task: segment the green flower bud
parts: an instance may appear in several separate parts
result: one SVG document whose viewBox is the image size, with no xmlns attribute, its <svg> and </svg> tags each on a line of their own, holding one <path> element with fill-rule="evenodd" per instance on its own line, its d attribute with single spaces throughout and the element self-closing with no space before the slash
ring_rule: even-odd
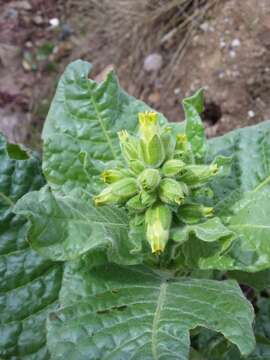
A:
<svg viewBox="0 0 270 360">
<path fill-rule="evenodd" d="M 150 208 L 146 211 L 145 220 L 147 228 L 146 233 L 147 240 L 151 247 L 153 253 L 159 252 L 163 252 L 168 241 L 169 237 L 170 228 L 172 219 L 172 214 L 170 210 L 167 206 L 163 205 L 157 205 Z"/>
<path fill-rule="evenodd" d="M 131 177 L 126 177 L 128 178 L 124 178 L 112 184 L 111 186 L 113 194 L 120 197 L 124 200 L 125 199 L 127 199 L 133 196 L 137 193 L 138 189 L 137 188 L 137 184 L 136 179 Z"/>
<path fill-rule="evenodd" d="M 163 144 L 159 135 L 154 135 L 150 140 L 146 142 L 142 140 L 141 141 L 141 156 L 145 164 L 149 165 L 153 167 L 158 167 L 162 164 L 165 159 L 165 152 Z"/>
<path fill-rule="evenodd" d="M 176 143 L 175 147 L 174 158 L 179 159 L 185 162 L 185 163 L 189 164 L 194 162 L 194 157 L 192 152 L 191 147 L 188 141 L 186 134 L 180 133 L 176 135 Z"/>
<path fill-rule="evenodd" d="M 139 175 L 145 168 L 145 167 L 142 161 L 138 160 L 133 160 L 129 162 L 129 167 L 132 172 L 136 175 Z"/>
<path fill-rule="evenodd" d="M 157 194 L 152 192 L 153 193 L 145 192 L 147 191 L 142 191 L 140 195 L 141 203 L 147 208 L 151 206 L 156 202 L 157 198 Z"/>
<path fill-rule="evenodd" d="M 121 179 L 125 176 L 125 172 L 127 172 L 123 169 L 124 170 L 112 169 L 108 169 L 110 170 L 106 170 L 101 174 L 101 178 L 105 183 L 110 184 L 115 182 Z"/>
<path fill-rule="evenodd" d="M 175 150 L 186 151 L 189 149 L 189 145 L 186 134 L 182 133 L 180 133 L 176 135 L 176 141 Z"/>
<path fill-rule="evenodd" d="M 95 204 L 97 206 L 123 202 L 123 201 L 127 201 L 130 197 L 134 196 L 137 192 L 137 184 L 135 179 L 130 177 L 128 178 L 124 178 L 120 180 L 113 183 L 102 191 L 99 195 L 94 198 Z"/>
<path fill-rule="evenodd" d="M 217 165 L 215 164 L 211 164 L 213 165 L 190 165 L 186 166 L 179 178 L 182 181 L 191 186 L 193 186 L 203 184 L 210 180 L 213 177 L 218 174 L 219 169 Z"/>
<path fill-rule="evenodd" d="M 139 113 L 139 117 L 140 127 L 139 129 L 141 137 L 140 146 L 141 144 L 141 156 L 145 164 L 155 167 L 159 167 L 165 159 L 165 152 L 164 147 L 162 141 L 160 137 L 160 130 L 159 125 L 157 119 L 157 113 L 152 112 L 146 113 Z"/>
<path fill-rule="evenodd" d="M 173 156 L 175 148 L 175 140 L 171 133 L 172 129 L 169 127 L 165 127 L 167 128 L 164 128 L 161 134 L 161 139 L 164 147 L 165 153 L 165 157 L 167 160 L 173 158 Z"/>
<path fill-rule="evenodd" d="M 184 200 L 184 198 L 188 193 L 188 189 L 185 183 L 179 182 L 173 179 L 167 178 L 165 178 L 161 180 L 159 190 L 159 196 L 162 202 L 173 205 L 177 204 L 178 205 L 182 204 Z"/>
<path fill-rule="evenodd" d="M 144 211 L 155 203 L 157 199 L 157 195 L 154 193 L 148 193 L 144 191 L 140 192 L 142 193 L 136 195 L 129 200 L 128 201 L 126 204 L 129 209 L 139 213 Z"/>
<path fill-rule="evenodd" d="M 120 201 L 120 197 L 114 194 L 113 195 L 112 186 L 108 186 L 98 195 L 95 198 L 94 196 L 94 201 L 96 206 L 109 205 L 118 203 Z"/>
<path fill-rule="evenodd" d="M 182 160 L 176 159 L 172 159 L 165 162 L 162 168 L 162 174 L 165 176 L 169 177 L 173 177 L 179 174 L 180 172 L 186 165 Z"/>
<path fill-rule="evenodd" d="M 157 169 L 145 169 L 140 175 L 138 179 L 141 189 L 146 191 L 149 192 L 153 192 L 157 187 L 158 186 L 161 179 L 159 172 Z"/>
<path fill-rule="evenodd" d="M 146 205 L 143 205 L 141 200 L 141 196 L 138 194 L 136 195 L 130 199 L 128 201 L 126 204 L 129 209 L 136 212 L 142 212 L 146 210 Z"/>
<path fill-rule="evenodd" d="M 137 160 L 139 156 L 139 151 L 140 145 L 139 140 L 135 137 L 130 135 L 126 130 L 121 130 L 118 134 L 120 142 L 120 145 L 123 156 L 126 160 L 128 162 L 133 160 Z"/>
<path fill-rule="evenodd" d="M 198 204 L 185 204 L 181 206 L 180 206 L 178 210 L 178 215 L 179 219 L 185 223 L 189 224 L 193 224 L 198 222 L 202 220 L 204 218 L 212 217 L 214 214 L 214 209 L 211 207 L 206 207 L 202 205 Z"/>
</svg>

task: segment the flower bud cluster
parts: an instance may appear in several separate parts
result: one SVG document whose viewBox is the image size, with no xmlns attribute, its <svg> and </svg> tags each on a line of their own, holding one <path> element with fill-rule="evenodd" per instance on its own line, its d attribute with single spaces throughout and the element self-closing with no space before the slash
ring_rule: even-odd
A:
<svg viewBox="0 0 270 360">
<path fill-rule="evenodd" d="M 132 216 L 137 214 L 144 215 L 144 221 L 147 240 L 151 246 L 152 252 L 163 252 L 168 241 L 171 226 L 174 213 L 188 223 L 194 221 L 194 219 L 212 216 L 212 209 L 198 204 L 190 203 L 189 196 L 192 189 L 196 189 L 203 185 L 218 173 L 218 165 L 196 165 L 190 145 L 185 134 L 179 134 L 175 137 L 169 127 L 159 127 L 157 112 L 152 112 L 139 113 L 139 131 L 137 136 L 129 134 L 125 129 L 118 133 L 122 155 L 124 159 L 122 167 L 104 171 L 101 175 L 102 179 L 108 186 L 94 198 L 96 206 L 115 204 L 126 207 Z"/>
</svg>

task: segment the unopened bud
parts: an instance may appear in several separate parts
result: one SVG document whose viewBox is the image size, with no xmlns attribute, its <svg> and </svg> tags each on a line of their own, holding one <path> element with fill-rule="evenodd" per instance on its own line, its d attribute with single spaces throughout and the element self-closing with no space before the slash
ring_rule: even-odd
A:
<svg viewBox="0 0 270 360">
<path fill-rule="evenodd" d="M 121 171 L 123 170 L 113 169 L 108 169 L 110 170 L 106 170 L 101 174 L 101 178 L 105 183 L 110 184 L 115 182 L 121 179 L 125 176 L 125 170 Z"/>
<path fill-rule="evenodd" d="M 142 191 L 140 195 L 141 201 L 144 206 L 148 208 L 149 207 L 153 205 L 156 202 L 157 198 L 157 194 L 152 192 L 153 193 L 145 192 L 147 191 Z"/>
<path fill-rule="evenodd" d="M 175 140 L 171 133 L 172 131 L 170 127 L 166 127 L 162 132 L 161 134 L 161 138 L 165 152 L 165 159 L 167 159 L 168 160 L 173 158 L 173 156 L 175 148 Z"/>
<path fill-rule="evenodd" d="M 94 198 L 95 205 L 98 206 L 109 205 L 117 203 L 120 201 L 120 197 L 114 194 L 113 195 L 112 187 L 110 186 L 108 186 L 98 195 L 95 197 Z"/>
<path fill-rule="evenodd" d="M 173 179 L 167 178 L 165 178 L 161 180 L 159 190 L 159 196 L 162 202 L 164 202 L 168 204 L 175 205 L 175 204 L 179 205 L 184 202 L 183 201 L 185 197 L 188 193 L 188 189 L 185 183 L 179 182 Z"/>
<path fill-rule="evenodd" d="M 196 223 L 200 221 L 204 218 L 212 217 L 214 214 L 214 209 L 211 207 L 206 207 L 202 205 L 198 204 L 185 204 L 181 206 L 180 206 L 178 210 L 178 215 L 180 220 L 188 224 L 192 224 Z"/>
<path fill-rule="evenodd" d="M 158 186 L 161 179 L 159 172 L 157 169 L 145 169 L 140 175 L 138 179 L 141 189 L 148 192 L 153 192 L 157 187 Z"/>
<path fill-rule="evenodd" d="M 137 160 L 139 156 L 139 151 L 140 145 L 139 140 L 135 137 L 130 135 L 126 130 L 121 130 L 118 134 L 120 142 L 120 145 L 123 156 L 126 160 L 128 162 L 133 160 Z"/>
<path fill-rule="evenodd" d="M 135 179 L 136 178 L 129 177 L 128 178 L 124 178 L 112 184 L 111 187 L 114 195 L 119 196 L 124 199 L 126 198 L 127 199 L 133 196 L 137 193 L 137 183 Z"/>
<path fill-rule="evenodd" d="M 136 175 L 139 175 L 145 168 L 145 167 L 142 161 L 138 160 L 133 160 L 131 161 L 130 161 L 128 165 L 129 165 L 130 170 Z"/>
<path fill-rule="evenodd" d="M 167 206 L 163 205 L 157 205 L 148 209 L 146 212 L 146 216 L 145 220 L 147 228 L 147 240 L 151 247 L 153 253 L 159 252 L 163 252 L 168 241 L 169 237 L 169 233 L 172 219 L 172 215 L 171 211 Z"/>
<path fill-rule="evenodd" d="M 159 135 L 154 135 L 149 141 L 145 141 L 141 140 L 141 148 L 142 158 L 146 164 L 156 168 L 160 166 L 163 162 L 165 159 L 165 151 L 163 145 L 163 144 Z"/>
<path fill-rule="evenodd" d="M 186 166 L 184 162 L 182 160 L 176 159 L 172 159 L 165 162 L 162 168 L 162 174 L 167 177 L 173 177 L 179 174 L 182 169 Z"/>
<path fill-rule="evenodd" d="M 213 165 L 192 165 L 186 166 L 179 178 L 187 184 L 191 186 L 199 185 L 205 183 L 218 174 L 219 169 L 217 165 L 215 164 L 211 164 Z"/>
<path fill-rule="evenodd" d="M 146 206 L 142 204 L 141 197 L 138 193 L 137 195 L 136 195 L 127 201 L 126 205 L 130 210 L 137 212 L 143 212 L 147 208 Z"/>
<path fill-rule="evenodd" d="M 141 137 L 140 146 L 141 144 L 141 156 L 145 164 L 150 165 L 154 167 L 159 167 L 165 159 L 165 152 L 163 144 L 160 135 L 160 130 L 157 118 L 157 113 L 151 112 L 146 112 L 144 113 L 139 113 L 139 119 L 140 125 L 139 129 Z"/>
<path fill-rule="evenodd" d="M 135 179 L 130 177 L 128 178 L 124 178 L 113 183 L 104 189 L 99 195 L 94 198 L 95 204 L 97 206 L 123 202 L 127 201 L 130 197 L 134 196 L 137 192 L 137 184 Z"/>
</svg>

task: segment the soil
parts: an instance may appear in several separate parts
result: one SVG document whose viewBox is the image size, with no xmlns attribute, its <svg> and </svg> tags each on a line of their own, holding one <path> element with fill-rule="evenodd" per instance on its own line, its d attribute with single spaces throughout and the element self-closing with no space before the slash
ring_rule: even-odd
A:
<svg viewBox="0 0 270 360">
<path fill-rule="evenodd" d="M 66 65 L 73 59 L 80 58 L 93 62 L 95 66 L 93 76 L 102 81 L 106 72 L 113 67 L 117 71 L 121 84 L 130 94 L 141 98 L 163 113 L 172 121 L 179 121 L 183 119 L 180 103 L 183 98 L 191 94 L 200 87 L 204 87 L 206 104 L 203 119 L 207 127 L 207 133 L 209 137 L 222 134 L 232 129 L 270 119 L 270 0 L 247 0 L 243 1 L 227 0 L 220 0 L 215 7 L 208 11 L 202 22 L 198 24 L 178 62 L 173 67 L 170 76 L 163 77 L 177 44 L 183 39 L 175 37 L 167 46 L 159 43 L 152 46 L 152 51 L 162 56 L 162 67 L 153 73 L 144 70 L 144 62 L 149 52 L 137 59 L 137 67 L 125 57 L 120 58 L 115 55 L 119 50 L 101 33 L 93 33 L 93 22 L 91 18 L 91 2 L 84 0 L 76 1 L 36 0 L 14 1 L 0 0 L 0 129 L 12 141 L 40 148 L 40 133 L 58 77 Z M 128 42 L 122 42 L 122 46 L 129 46 Z M 135 68 L 139 69 L 140 74 L 136 73 Z"/>
</svg>

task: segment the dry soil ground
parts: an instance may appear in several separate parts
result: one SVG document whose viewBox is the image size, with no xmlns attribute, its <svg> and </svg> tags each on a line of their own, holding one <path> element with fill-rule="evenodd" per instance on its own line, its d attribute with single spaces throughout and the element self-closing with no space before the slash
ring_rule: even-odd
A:
<svg viewBox="0 0 270 360">
<path fill-rule="evenodd" d="M 203 115 L 209 136 L 223 133 L 235 128 L 270 119 L 270 0 L 219 0 L 206 14 L 192 33 L 183 52 L 176 59 L 172 68 L 169 67 L 178 45 L 184 39 L 173 32 L 165 42 L 152 42 L 145 53 L 141 52 L 136 58 L 136 67 L 131 59 L 132 53 L 136 54 L 136 35 L 141 44 L 144 40 L 144 35 L 139 32 L 135 35 L 135 45 L 131 48 L 130 41 L 121 41 L 121 50 L 103 28 L 96 30 L 98 18 L 93 8 L 94 1 L 80 0 L 30 0 L 18 1 L 0 0 L 0 129 L 13 141 L 25 143 L 38 147 L 40 143 L 39 135 L 57 79 L 67 63 L 76 58 L 80 57 L 93 62 L 95 66 L 93 74 L 97 79 L 103 78 L 105 69 L 114 67 L 118 74 L 122 85 L 128 92 L 141 98 L 158 110 L 162 111 L 171 121 L 180 121 L 183 117 L 180 105 L 181 99 L 200 87 L 205 87 L 206 109 Z M 160 55 L 163 64 L 154 72 L 144 70 L 144 63 L 150 51 Z M 106 9 L 104 9 L 105 22 L 113 28 L 110 18 L 106 19 Z M 120 17 L 118 28 L 125 19 Z M 128 56 L 118 57 L 120 51 Z"/>
</svg>

